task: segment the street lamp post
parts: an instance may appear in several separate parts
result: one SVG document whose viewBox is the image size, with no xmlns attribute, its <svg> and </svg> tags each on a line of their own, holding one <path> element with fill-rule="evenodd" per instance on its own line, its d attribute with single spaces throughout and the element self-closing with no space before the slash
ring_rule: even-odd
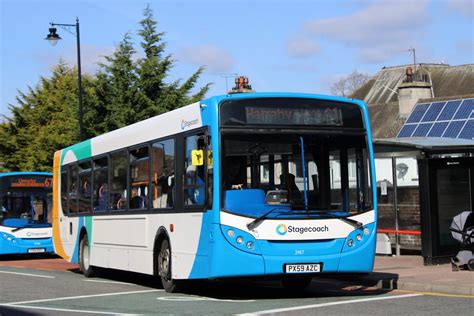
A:
<svg viewBox="0 0 474 316">
<path fill-rule="evenodd" d="M 63 24 L 50 22 L 49 34 L 44 38 L 54 47 L 61 38 L 56 32 L 57 30 L 55 26 L 59 26 L 71 34 L 76 36 L 77 44 L 77 50 L 78 84 L 78 90 L 79 112 L 79 121 L 80 137 L 80 141 L 84 140 L 83 117 L 82 89 L 81 70 L 80 44 L 80 43 L 79 19 L 76 17 L 76 24 Z M 75 27 L 75 34 L 69 30 L 70 27 Z"/>
</svg>

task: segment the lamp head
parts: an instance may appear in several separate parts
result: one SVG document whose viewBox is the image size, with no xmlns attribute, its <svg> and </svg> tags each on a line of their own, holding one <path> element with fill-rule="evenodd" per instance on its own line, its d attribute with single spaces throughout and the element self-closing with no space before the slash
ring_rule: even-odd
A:
<svg viewBox="0 0 474 316">
<path fill-rule="evenodd" d="M 47 41 L 54 47 L 61 38 L 56 32 L 58 30 L 54 27 L 50 27 L 49 29 L 49 33 L 46 37 L 45 40 L 49 40 Z"/>
</svg>

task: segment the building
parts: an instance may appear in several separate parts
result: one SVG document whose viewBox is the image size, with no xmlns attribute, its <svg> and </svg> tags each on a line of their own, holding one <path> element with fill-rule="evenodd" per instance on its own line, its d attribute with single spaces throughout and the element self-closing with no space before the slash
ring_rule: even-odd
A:
<svg viewBox="0 0 474 316">
<path fill-rule="evenodd" d="M 444 64 L 418 64 L 392 67 L 385 67 L 350 96 L 364 100 L 368 104 L 376 154 L 376 165 L 379 208 L 379 231 L 388 235 L 398 255 L 403 250 L 414 250 L 421 251 L 427 265 L 446 260 L 456 253 L 458 246 L 451 237 L 449 226 L 453 216 L 464 210 L 473 210 L 474 188 L 474 65 L 451 66 Z"/>
</svg>

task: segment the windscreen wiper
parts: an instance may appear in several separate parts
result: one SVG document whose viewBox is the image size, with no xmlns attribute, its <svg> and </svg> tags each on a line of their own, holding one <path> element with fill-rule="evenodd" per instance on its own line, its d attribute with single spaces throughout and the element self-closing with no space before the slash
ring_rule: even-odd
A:
<svg viewBox="0 0 474 316">
<path fill-rule="evenodd" d="M 326 218 L 332 218 L 339 219 L 356 227 L 357 228 L 359 228 L 363 226 L 364 225 L 363 223 L 356 220 L 341 216 L 338 216 L 327 213 L 329 212 L 313 211 L 307 211 L 303 212 L 291 212 L 291 214 L 302 215 L 320 214 L 324 214 L 323 217 Z"/>
<path fill-rule="evenodd" d="M 265 213 L 251 222 L 246 225 L 249 230 L 253 230 L 256 227 L 263 221 L 267 218 L 267 216 L 276 210 L 278 210 L 278 208 L 274 208 L 269 211 Z"/>
</svg>

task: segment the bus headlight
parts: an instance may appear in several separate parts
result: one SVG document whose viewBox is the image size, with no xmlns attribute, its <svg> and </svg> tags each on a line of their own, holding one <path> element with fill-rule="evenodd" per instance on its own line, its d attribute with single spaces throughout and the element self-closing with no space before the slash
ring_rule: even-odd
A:
<svg viewBox="0 0 474 316">
<path fill-rule="evenodd" d="M 359 241 L 363 240 L 362 239 L 362 236 L 359 234 L 356 235 L 356 240 Z"/>
<path fill-rule="evenodd" d="M 351 239 L 349 239 L 347 243 L 348 246 L 351 247 L 353 246 L 353 240 Z"/>
<path fill-rule="evenodd" d="M 369 228 L 365 227 L 363 231 L 365 235 L 368 235 L 370 231 Z"/>
<path fill-rule="evenodd" d="M 245 252 L 255 254 L 261 254 L 261 251 L 259 247 L 259 244 L 256 239 L 255 236 L 246 231 L 231 226 L 221 225 L 222 236 L 226 239 L 229 244 L 238 249 Z"/>
</svg>

